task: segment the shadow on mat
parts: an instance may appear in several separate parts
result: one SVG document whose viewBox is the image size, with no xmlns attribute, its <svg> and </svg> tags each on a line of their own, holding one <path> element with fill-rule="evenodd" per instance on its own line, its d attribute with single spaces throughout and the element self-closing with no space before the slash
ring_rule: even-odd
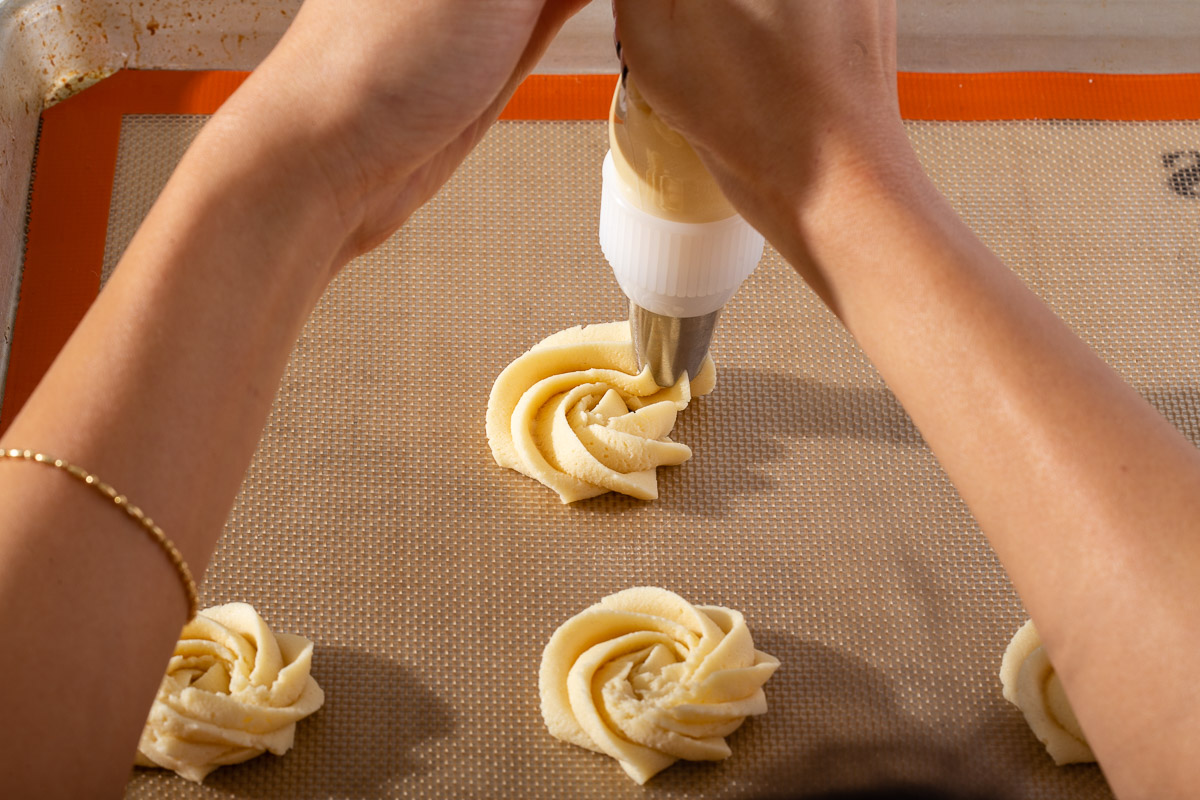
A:
<svg viewBox="0 0 1200 800">
<path fill-rule="evenodd" d="M 725 367 L 719 371 L 713 402 L 731 406 L 724 415 L 718 437 L 733 443 L 765 438 L 817 438 L 852 439 L 914 445 L 922 444 L 922 439 L 905 411 L 889 389 L 835 385 L 776 371 L 735 367 Z M 701 398 L 701 409 L 706 400 Z"/>
<path fill-rule="evenodd" d="M 781 659 L 782 666 L 766 685 L 770 713 L 755 722 L 762 726 L 760 747 L 773 754 L 749 782 L 750 788 L 737 797 L 755 799 L 849 797 L 862 790 L 883 790 L 899 797 L 939 797 L 978 800 L 1005 800 L 1016 796 L 1011 777 L 998 775 L 995 769 L 973 757 L 971 734 L 938 729 L 913 717 L 899 705 L 891 679 L 882 671 L 861 658 L 831 646 L 778 631 L 755 632 L 755 646 Z M 786 739 L 798 744 L 785 750 L 768 742 Z M 935 790 L 944 794 L 903 794 L 912 788 Z M 736 758 L 740 746 L 730 737 Z"/>
<path fill-rule="evenodd" d="M 452 735 L 455 725 L 452 708 L 417 680 L 410 669 L 390 659 L 352 648 L 317 644 L 312 675 L 325 692 L 325 705 L 312 717 L 298 723 L 294 748 L 281 758 L 266 754 L 242 765 L 221 768 L 207 778 L 204 785 L 242 797 L 331 796 L 367 799 L 392 795 L 390 783 L 400 777 L 424 771 L 424 765 L 410 755 L 412 750 L 426 740 Z"/>
<path fill-rule="evenodd" d="M 697 399 L 681 414 L 670 438 L 693 447 L 693 459 L 680 466 L 658 470 L 660 497 L 654 503 L 656 510 L 706 516 L 724 514 L 731 494 L 744 498 L 774 491 L 778 482 L 771 472 L 793 472 L 801 467 L 796 443 L 817 439 L 868 441 L 925 448 L 924 440 L 891 391 L 883 388 L 837 386 L 776 371 L 731 367 L 719 368 L 715 393 Z M 582 512 L 603 515 L 645 512 L 646 502 L 615 493 L 607 493 L 574 505 Z M 696 503 L 697 491 L 702 492 L 703 503 Z"/>
<path fill-rule="evenodd" d="M 1024 777 L 1020 792 L 1014 792 L 1013 797 L 1029 797 L 1034 787 L 1059 787 L 1061 793 L 1069 786 L 1071 797 L 1112 799 L 1113 795 L 1099 766 L 1094 763 L 1082 763 L 1058 766 L 1048 754 L 1044 746 L 1031 731 L 1022 713 L 1012 704 L 998 696 L 990 707 L 982 713 L 971 735 L 970 751 L 975 759 L 991 764 L 1000 774 Z"/>
</svg>

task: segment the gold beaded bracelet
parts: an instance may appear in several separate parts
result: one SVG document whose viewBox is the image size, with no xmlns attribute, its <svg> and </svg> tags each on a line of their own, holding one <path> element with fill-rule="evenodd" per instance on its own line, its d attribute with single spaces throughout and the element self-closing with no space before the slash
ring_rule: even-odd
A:
<svg viewBox="0 0 1200 800">
<path fill-rule="evenodd" d="M 156 523 L 144 514 L 140 508 L 130 503 L 126 497 L 118 493 L 114 488 L 80 467 L 35 451 L 10 449 L 0 451 L 0 458 L 18 459 L 42 464 L 59 469 L 92 488 L 110 500 L 143 528 L 165 553 L 180 577 L 188 604 L 188 620 L 194 619 L 198 611 L 198 589 L 191 572 L 179 550 Z"/>
</svg>

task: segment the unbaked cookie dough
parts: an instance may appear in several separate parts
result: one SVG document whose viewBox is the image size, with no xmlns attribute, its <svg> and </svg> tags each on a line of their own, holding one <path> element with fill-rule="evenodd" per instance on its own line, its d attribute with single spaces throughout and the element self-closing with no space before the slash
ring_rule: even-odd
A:
<svg viewBox="0 0 1200 800">
<path fill-rule="evenodd" d="M 1059 680 L 1044 650 L 1034 623 L 1031 619 L 1016 632 L 1003 657 L 1000 673 L 1004 697 L 1022 711 L 1028 724 L 1058 765 L 1096 761 Z"/>
<path fill-rule="evenodd" d="M 763 685 L 780 664 L 777 659 L 756 649 L 742 613 L 718 606 L 695 606 L 668 590 L 641 586 L 613 594 L 566 621 L 555 631 L 543 652 L 539 680 L 542 714 L 550 733 L 561 740 L 615 757 L 630 776 L 641 785 L 677 760 L 722 760 L 732 754 L 724 738 L 737 729 L 749 715 L 764 714 L 767 708 Z"/>
<path fill-rule="evenodd" d="M 292 747 L 296 722 L 314 712 L 323 705 L 324 694 L 310 674 L 313 643 L 300 636 L 273 633 L 253 607 L 242 602 L 204 609 L 183 628 L 139 742 L 136 765 L 171 769 L 188 780 L 199 782 L 217 767 L 243 762 L 268 751 L 280 756 Z"/>
<path fill-rule="evenodd" d="M 691 448 L 668 438 L 678 415 L 694 397 L 710 393 L 715 385 L 715 369 L 711 358 L 706 358 L 697 376 L 689 381 L 686 375 L 672 388 L 658 388 L 647 368 L 639 373 L 628 321 L 570 328 L 545 338 L 505 368 L 495 381 L 488 402 L 486 431 L 495 462 L 531 477 L 556 491 L 564 504 L 614 491 L 642 499 L 658 498 L 656 467 L 679 464 L 691 457 Z"/>
</svg>

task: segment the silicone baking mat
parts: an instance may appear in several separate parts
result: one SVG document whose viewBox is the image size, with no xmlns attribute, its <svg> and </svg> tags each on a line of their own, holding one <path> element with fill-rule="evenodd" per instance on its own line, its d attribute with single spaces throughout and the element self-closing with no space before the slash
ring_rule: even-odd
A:
<svg viewBox="0 0 1200 800">
<path fill-rule="evenodd" d="M 325 708 L 299 726 L 294 751 L 217 771 L 198 788 L 166 772 L 135 770 L 127 797 L 744 797 L 768 789 L 828 790 L 908 778 L 1029 798 L 1110 798 L 1096 766 L 1055 767 L 1016 709 L 1002 699 L 997 675 L 1001 653 L 1026 614 L 981 534 L 909 419 L 847 334 L 772 250 L 726 309 L 716 339 L 717 390 L 686 409 L 673 436 L 694 448 L 692 461 L 660 471 L 661 499 L 649 503 L 608 495 L 567 507 L 541 485 L 493 464 L 483 431 L 490 383 L 506 364 L 542 337 L 571 325 L 620 319 L 627 307 L 596 242 L 600 165 L 607 143 L 603 121 L 553 116 L 603 116 L 612 78 L 597 89 L 589 78 L 556 99 L 553 79 L 534 92 L 549 105 L 498 124 L 439 195 L 384 245 L 345 268 L 306 326 L 202 593 L 205 604 L 242 600 L 254 604 L 277 631 L 300 633 L 317 642 L 314 674 L 328 695 Z M 1196 443 L 1200 438 L 1200 122 L 1167 119 L 1176 109 L 1143 114 L 1118 76 L 908 76 L 908 132 L 929 173 L 974 230 L 1088 341 Z M 733 757 L 722 763 L 678 764 L 639 788 L 609 758 L 561 743 L 546 734 L 538 711 L 537 672 L 541 649 L 558 623 L 607 594 L 634 585 L 659 585 L 695 601 L 743 610 L 759 647 L 783 661 L 766 688 L 770 711 L 730 736 Z M 119 142 L 98 225 L 103 229 L 84 283 L 111 268 L 204 116 L 138 112 L 119 117 Z M 41 319 L 23 307 L 16 348 Z M 31 370 L 38 356 L 13 350 L 13 370 Z M 31 260 L 38 214 L 50 195 L 35 188 Z M 5 418 L 20 402 L 10 373 Z"/>
</svg>

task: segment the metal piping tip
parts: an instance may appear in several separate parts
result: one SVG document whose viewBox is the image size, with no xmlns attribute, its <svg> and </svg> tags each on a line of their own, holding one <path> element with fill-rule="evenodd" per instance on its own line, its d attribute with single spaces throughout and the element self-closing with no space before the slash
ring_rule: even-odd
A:
<svg viewBox="0 0 1200 800">
<path fill-rule="evenodd" d="M 685 372 L 691 377 L 696 376 L 709 350 L 720 310 L 698 317 L 677 318 L 651 312 L 630 301 L 630 320 L 639 369 L 649 366 L 655 382 L 664 388 L 673 386 Z"/>
</svg>

